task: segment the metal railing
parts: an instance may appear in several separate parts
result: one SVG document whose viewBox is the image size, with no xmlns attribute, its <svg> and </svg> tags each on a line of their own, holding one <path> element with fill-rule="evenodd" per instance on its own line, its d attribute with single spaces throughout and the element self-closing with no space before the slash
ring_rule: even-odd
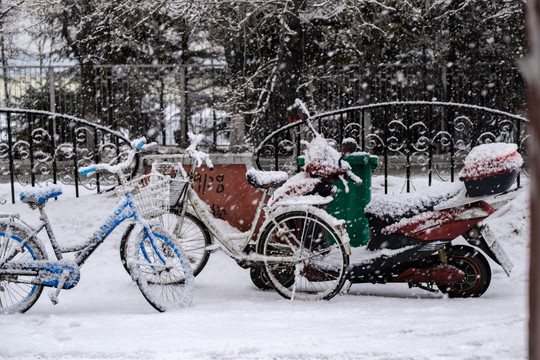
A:
<svg viewBox="0 0 540 360">
<path fill-rule="evenodd" d="M 346 138 L 351 137 L 357 141 L 362 151 L 377 155 L 381 158 L 376 173 L 384 176 L 385 193 L 388 191 L 388 180 L 390 175 L 396 175 L 405 178 L 403 190 L 409 192 L 414 189 L 415 178 L 421 175 L 431 184 L 435 176 L 441 180 L 453 182 L 466 156 L 473 147 L 482 143 L 495 142 L 517 143 L 521 155 L 527 158 L 528 120 L 521 116 L 480 106 L 453 103 L 422 101 L 412 102 L 389 102 L 352 107 L 318 114 L 311 118 L 320 133 L 339 144 Z M 255 162 L 260 169 L 282 170 L 292 173 L 300 170 L 297 164 L 297 157 L 303 153 L 304 146 L 302 140 L 310 140 L 311 135 L 300 121 L 286 125 L 268 136 L 255 150 Z"/>
<path fill-rule="evenodd" d="M 489 142 L 510 142 L 518 144 L 519 150 L 527 159 L 528 120 L 521 116 L 480 106 L 452 103 L 415 101 L 417 102 L 392 102 L 359 106 L 317 114 L 312 119 L 319 132 L 339 144 L 344 138 L 353 137 L 358 143 L 361 150 L 377 155 L 382 159 L 376 173 L 384 176 L 385 191 L 387 190 L 389 176 L 396 175 L 404 178 L 404 191 L 413 191 L 417 175 L 427 178 L 430 186 L 435 177 L 447 181 L 454 181 L 466 155 L 476 145 Z M 34 110 L 0 108 L 0 181 L 11 184 L 11 202 L 15 201 L 14 184 L 38 186 L 48 183 L 74 184 L 77 197 L 80 186 L 95 191 L 116 185 L 116 178 L 112 176 L 98 175 L 83 178 L 78 175 L 78 169 L 91 163 L 108 162 L 115 158 L 130 141 L 127 137 L 106 127 L 70 115 Z M 310 140 L 311 134 L 298 122 L 289 124 L 276 131 L 262 142 L 255 151 L 256 163 L 259 168 L 285 170 L 291 173 L 298 171 L 297 159 L 304 147 L 302 140 Z"/>
<path fill-rule="evenodd" d="M 11 184 L 11 202 L 15 203 L 15 182 L 22 185 L 41 186 L 48 183 L 61 183 L 75 185 L 76 196 L 79 196 L 79 187 L 100 191 L 102 187 L 116 186 L 116 177 L 111 175 L 79 176 L 78 169 L 91 163 L 108 162 L 116 158 L 121 151 L 122 146 L 129 146 L 129 139 L 120 133 L 111 130 L 107 128 L 73 116 L 43 111 L 19 109 L 0 108 L 0 180 Z"/>
<path fill-rule="evenodd" d="M 42 110 L 71 115 L 93 121 L 111 129 L 135 137 L 144 136 L 163 145 L 186 144 L 188 131 L 206 134 L 205 143 L 212 149 L 227 150 L 235 135 L 230 126 L 234 99 L 230 99 L 231 72 L 223 62 L 200 64 L 182 64 L 96 65 L 93 70 L 93 83 L 91 91 L 84 91 L 85 97 L 93 98 L 83 101 L 81 69 L 77 65 L 0 66 L 0 101 L 4 107 Z M 367 65 L 351 64 L 306 69 L 310 79 L 305 101 L 318 111 L 328 111 L 356 105 L 395 101 L 434 100 L 476 104 L 513 113 L 526 108 L 525 84 L 518 71 L 515 63 L 471 64 L 433 64 L 428 62 L 419 64 L 380 64 L 371 70 Z M 254 106 L 258 100 L 247 90 L 244 99 L 237 99 L 247 107 L 241 117 L 248 130 L 255 119 L 249 104 Z M 256 131 L 251 131 L 250 145 L 255 145 L 275 128 L 263 121 L 258 123 Z M 265 118 L 278 119 L 285 114 L 271 106 Z M 83 109 L 83 104 L 93 103 L 92 109 Z"/>
</svg>

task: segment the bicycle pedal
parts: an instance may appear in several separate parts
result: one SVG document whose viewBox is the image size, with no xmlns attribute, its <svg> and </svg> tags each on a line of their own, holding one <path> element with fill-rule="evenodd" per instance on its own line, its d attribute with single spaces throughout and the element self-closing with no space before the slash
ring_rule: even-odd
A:
<svg viewBox="0 0 540 360">
<path fill-rule="evenodd" d="M 49 292 L 48 295 L 53 305 L 57 305 L 59 301 L 58 298 L 60 292 L 66 282 L 69 278 L 70 274 L 69 270 L 65 270 L 64 269 L 60 275 L 57 287 Z"/>
<path fill-rule="evenodd" d="M 52 290 L 48 292 L 48 295 L 53 305 L 57 305 L 59 302 L 58 295 L 56 290 Z"/>
</svg>

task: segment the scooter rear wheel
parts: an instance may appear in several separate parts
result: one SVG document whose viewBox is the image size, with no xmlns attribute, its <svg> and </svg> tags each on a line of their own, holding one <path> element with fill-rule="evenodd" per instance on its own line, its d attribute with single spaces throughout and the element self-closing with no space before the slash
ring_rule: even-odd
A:
<svg viewBox="0 0 540 360">
<path fill-rule="evenodd" d="M 457 268 L 465 273 L 465 278 L 457 283 L 445 284 L 437 284 L 440 291 L 452 298 L 457 298 L 478 297 L 485 293 L 490 284 L 491 278 L 491 269 L 487 260 L 478 250 L 468 246 L 452 246 L 447 251 L 448 264 Z"/>
</svg>

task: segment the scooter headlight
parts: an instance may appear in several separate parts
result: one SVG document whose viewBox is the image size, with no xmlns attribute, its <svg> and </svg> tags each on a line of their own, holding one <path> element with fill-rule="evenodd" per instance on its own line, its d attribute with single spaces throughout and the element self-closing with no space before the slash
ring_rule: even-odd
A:
<svg viewBox="0 0 540 360">
<path fill-rule="evenodd" d="M 457 220 L 468 220 L 488 217 L 490 214 L 486 211 L 480 208 L 475 207 L 467 210 L 463 212 L 460 216 L 455 219 Z"/>
</svg>

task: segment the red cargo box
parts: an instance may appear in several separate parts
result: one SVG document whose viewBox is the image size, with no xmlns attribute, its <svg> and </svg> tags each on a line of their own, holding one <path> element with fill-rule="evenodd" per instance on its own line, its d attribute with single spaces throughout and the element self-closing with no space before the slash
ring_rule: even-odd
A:
<svg viewBox="0 0 540 360">
<path fill-rule="evenodd" d="M 523 162 L 521 155 L 517 151 L 517 145 L 505 143 L 491 143 L 480 145 L 473 148 L 465 160 L 465 165 L 459 174 L 459 179 L 464 182 L 467 191 L 467 195 L 471 197 L 486 196 L 502 193 L 508 190 L 515 181 Z"/>
</svg>

